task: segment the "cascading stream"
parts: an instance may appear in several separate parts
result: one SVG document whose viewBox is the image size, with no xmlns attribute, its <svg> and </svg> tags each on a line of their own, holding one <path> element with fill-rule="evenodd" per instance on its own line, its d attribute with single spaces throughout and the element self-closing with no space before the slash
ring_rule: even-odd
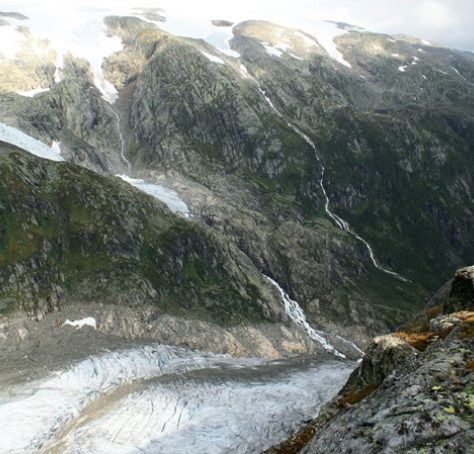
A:
<svg viewBox="0 0 474 454">
<path fill-rule="evenodd" d="M 314 329 L 310 325 L 302 308 L 296 301 L 291 299 L 288 295 L 277 282 L 268 276 L 264 275 L 264 276 L 279 292 L 284 303 L 286 313 L 296 325 L 301 327 L 305 331 L 309 338 L 318 343 L 328 352 L 340 358 L 346 358 L 346 356 L 338 351 L 325 337 L 325 333 Z"/>
<path fill-rule="evenodd" d="M 123 161 L 126 164 L 128 172 L 128 176 L 131 177 L 132 170 L 132 166 L 130 161 L 128 159 L 125 154 L 125 142 L 122 131 L 121 126 L 121 121 L 119 113 L 111 106 L 111 110 L 113 114 L 116 118 L 117 124 L 117 128 L 120 144 L 120 154 Z"/>
<path fill-rule="evenodd" d="M 325 201 L 325 211 L 329 218 L 342 230 L 348 233 L 366 246 L 370 259 L 374 266 L 381 271 L 396 277 L 404 282 L 408 282 L 410 281 L 398 273 L 384 268 L 376 259 L 374 251 L 368 242 L 354 231 L 349 224 L 349 223 L 330 210 L 330 201 L 325 188 L 324 183 L 325 167 L 320 158 L 315 144 L 308 136 L 294 125 L 286 120 L 280 111 L 275 106 L 267 94 L 262 88 L 258 80 L 250 74 L 248 70 L 244 67 L 246 76 L 252 80 L 257 86 L 259 91 L 263 96 L 267 103 L 280 118 L 284 119 L 287 125 L 297 134 L 313 149 L 317 160 L 321 165 L 321 172 L 320 185 Z"/>
</svg>

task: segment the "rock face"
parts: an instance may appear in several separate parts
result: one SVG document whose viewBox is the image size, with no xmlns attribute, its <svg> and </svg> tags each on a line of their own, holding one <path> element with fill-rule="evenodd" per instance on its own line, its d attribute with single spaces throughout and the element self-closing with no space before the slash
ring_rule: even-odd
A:
<svg viewBox="0 0 474 454">
<path fill-rule="evenodd" d="M 207 229 L 174 215 L 161 203 L 115 178 L 106 178 L 74 165 L 43 160 L 2 144 L 0 154 L 0 306 L 2 312 L 22 308 L 41 317 L 46 312 L 60 308 L 64 303 L 85 302 L 111 303 L 130 306 L 154 305 L 171 314 L 193 316 L 225 325 L 276 319 L 281 305 L 272 295 L 260 274 L 243 254 Z"/>
<path fill-rule="evenodd" d="M 427 315 L 435 313 L 448 313 L 461 310 L 468 310 L 474 308 L 474 265 L 457 270 L 453 279 L 447 283 L 437 292 L 433 296 L 430 300 L 426 308 Z"/>
<path fill-rule="evenodd" d="M 59 140 L 66 160 L 106 175 L 128 172 L 128 159 L 134 177 L 165 178 L 186 195 L 196 219 L 247 257 L 254 268 L 274 278 L 305 310 L 311 323 L 365 343 L 374 335 L 394 329 L 453 269 L 473 257 L 474 181 L 473 97 L 474 63 L 470 54 L 433 47 L 411 38 L 368 33 L 341 25 L 347 32 L 334 41 L 349 67 L 333 59 L 313 36 L 267 22 L 250 21 L 235 25 L 230 45 L 238 57 L 230 57 L 204 41 L 174 36 L 160 29 L 160 14 L 145 9 L 142 13 L 158 25 L 132 17 L 106 17 L 107 34 L 121 39 L 124 49 L 106 58 L 101 66 L 104 76 L 119 92 L 117 103 L 108 103 L 95 85 L 92 65 L 72 54 L 66 57 L 60 80 L 56 76 L 56 55 L 45 42 L 42 60 L 29 54 L 40 44 L 26 29 L 22 58 L 0 62 L 0 113 L 4 122 L 19 128 L 48 144 Z M 402 281 L 374 268 L 367 247 L 353 235 L 338 228 L 326 213 L 326 191 L 333 211 L 351 223 L 352 229 L 370 243 L 380 264 L 405 276 L 412 282 Z M 17 92 L 39 87 L 50 90 L 29 98 Z M 295 127 L 316 144 L 314 149 Z"/>
<path fill-rule="evenodd" d="M 375 338 L 358 368 L 354 370 L 346 384 L 335 399 L 325 408 L 317 418 L 294 437 L 268 453 L 332 453 L 336 452 L 403 453 L 435 452 L 440 453 L 468 453 L 474 442 L 473 424 L 474 420 L 474 319 L 472 289 L 474 278 L 471 266 L 457 271 L 451 285 L 450 298 L 454 298 L 461 311 L 439 315 L 428 321 L 431 331 L 425 332 L 401 332 Z"/>
</svg>

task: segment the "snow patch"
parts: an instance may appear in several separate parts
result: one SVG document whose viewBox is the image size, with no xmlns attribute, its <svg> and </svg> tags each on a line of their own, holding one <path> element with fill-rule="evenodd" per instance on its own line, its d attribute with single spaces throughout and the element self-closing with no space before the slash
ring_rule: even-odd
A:
<svg viewBox="0 0 474 454">
<path fill-rule="evenodd" d="M 50 48 L 55 50 L 57 54 L 55 81 L 59 82 L 61 78 L 60 71 L 65 57 L 69 52 L 75 57 L 85 59 L 90 63 L 95 83 L 105 100 L 112 104 L 116 98 L 116 91 L 112 84 L 105 80 L 102 68 L 104 58 L 123 49 L 122 40 L 116 36 L 106 36 L 106 27 L 102 19 L 113 12 L 106 9 L 72 7 L 66 3 L 57 3 L 53 6 L 49 7 L 33 2 L 28 2 L 21 5 L 21 10 L 28 18 L 21 23 L 28 27 L 35 38 L 48 39 Z M 21 43 L 22 34 L 7 27 L 0 27 L 0 52 L 10 59 L 15 58 Z M 127 15 L 128 9 L 116 8 L 115 14 Z M 13 10 L 17 9 L 12 5 Z"/>
<path fill-rule="evenodd" d="M 334 40 L 337 37 L 347 33 L 347 30 L 342 29 L 337 26 L 337 24 L 330 22 L 318 22 L 317 27 L 311 31 L 311 34 L 315 36 L 321 46 L 325 49 L 329 56 L 345 66 L 351 68 L 351 64 L 345 60 L 343 55 L 337 48 L 336 44 Z"/>
<path fill-rule="evenodd" d="M 296 32 L 295 35 L 296 36 L 302 39 L 305 45 L 306 45 L 309 47 L 319 47 L 319 46 L 316 40 L 313 38 L 305 34 L 300 32 Z"/>
<path fill-rule="evenodd" d="M 290 52 L 289 51 L 289 55 L 293 58 L 300 61 L 304 61 L 304 58 L 301 57 L 294 54 Z"/>
<path fill-rule="evenodd" d="M 216 56 L 206 52 L 202 50 L 199 51 L 206 57 L 206 58 L 212 62 L 219 64 L 225 64 L 224 60 Z"/>
<path fill-rule="evenodd" d="M 262 43 L 262 44 L 266 51 L 269 55 L 277 57 L 281 57 L 283 53 L 282 51 L 268 44 Z"/>
<path fill-rule="evenodd" d="M 98 90 L 101 92 L 102 98 L 110 104 L 114 104 L 118 98 L 118 92 L 114 85 L 105 79 L 104 77 L 97 73 L 94 73 L 94 83 Z"/>
<path fill-rule="evenodd" d="M 182 200 L 177 192 L 161 185 L 157 184 L 148 183 L 141 179 L 135 179 L 125 175 L 115 175 L 129 184 L 161 201 L 166 204 L 171 211 L 175 213 L 181 214 L 186 217 L 190 217 L 190 210 L 186 203 Z"/>
<path fill-rule="evenodd" d="M 51 145 L 51 150 L 59 155 L 61 154 L 60 142 L 54 141 L 54 139 Z"/>
<path fill-rule="evenodd" d="M 400 58 L 400 54 L 398 53 L 392 53 L 391 56 L 395 58 Z"/>
<path fill-rule="evenodd" d="M 252 79 L 252 77 L 247 70 L 247 68 L 242 64 L 240 64 L 239 67 L 239 71 L 243 78 L 248 79 Z"/>
<path fill-rule="evenodd" d="M 262 44 L 266 51 L 269 55 L 277 57 L 282 57 L 283 53 L 288 51 L 292 47 L 287 44 L 281 43 L 283 44 L 272 45 L 268 43 L 264 42 Z"/>
<path fill-rule="evenodd" d="M 17 93 L 22 96 L 27 97 L 33 97 L 37 95 L 38 94 L 50 91 L 50 89 L 48 88 L 37 88 L 27 91 L 18 91 Z"/>
<path fill-rule="evenodd" d="M 95 318 L 91 317 L 87 317 L 79 320 L 71 321 L 68 319 L 63 323 L 61 327 L 67 326 L 71 326 L 77 328 L 75 329 L 80 329 L 86 326 L 92 327 L 93 329 L 97 329 L 97 323 Z"/>
<path fill-rule="evenodd" d="M 210 30 L 210 34 L 203 39 L 210 44 L 222 53 L 234 58 L 239 58 L 241 54 L 231 49 L 230 45 L 230 41 L 233 37 L 232 27 L 218 27 L 211 24 L 214 27 Z"/>
<path fill-rule="evenodd" d="M 400 72 L 405 72 L 407 68 L 407 66 L 405 65 L 403 66 L 399 66 L 398 69 Z"/>
<path fill-rule="evenodd" d="M 64 161 L 64 160 L 57 151 L 58 145 L 53 144 L 51 147 L 17 129 L 0 122 L 0 140 L 7 143 L 18 147 L 38 157 L 56 161 Z"/>
</svg>

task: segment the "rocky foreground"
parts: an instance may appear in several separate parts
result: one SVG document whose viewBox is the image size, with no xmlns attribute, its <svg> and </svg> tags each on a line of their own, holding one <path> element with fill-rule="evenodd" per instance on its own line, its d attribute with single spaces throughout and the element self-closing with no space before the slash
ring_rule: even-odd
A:
<svg viewBox="0 0 474 454">
<path fill-rule="evenodd" d="M 447 283 L 431 300 L 420 317 L 404 330 L 385 336 L 376 337 L 368 349 L 364 358 L 335 399 L 324 408 L 318 417 L 293 437 L 266 453 L 305 453 L 309 454 L 334 453 L 460 453 L 473 452 L 474 438 L 473 422 L 474 416 L 474 265 L 457 271 L 453 280 Z"/>
</svg>

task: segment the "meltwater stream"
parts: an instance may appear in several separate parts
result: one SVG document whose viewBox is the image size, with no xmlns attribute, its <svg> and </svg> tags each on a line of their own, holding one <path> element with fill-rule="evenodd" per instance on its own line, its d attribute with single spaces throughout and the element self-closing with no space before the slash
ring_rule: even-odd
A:
<svg viewBox="0 0 474 454">
<path fill-rule="evenodd" d="M 257 453 L 282 440 L 308 420 L 317 414 L 321 405 L 330 399 L 342 385 L 354 367 L 354 363 L 329 358 L 270 361 L 254 358 L 241 359 L 220 355 L 158 345 L 150 345 L 115 351 L 108 351 L 73 364 L 44 378 L 0 391 L 0 452 L 5 453 L 194 453 Z"/>
<path fill-rule="evenodd" d="M 325 201 L 325 211 L 329 218 L 342 230 L 348 233 L 361 242 L 362 242 L 367 249 L 371 261 L 376 268 L 403 281 L 408 282 L 408 280 L 400 274 L 385 268 L 377 261 L 375 254 L 370 244 L 353 230 L 347 221 L 346 221 L 330 210 L 330 201 L 324 184 L 325 168 L 324 164 L 322 163 L 315 144 L 308 136 L 293 124 L 285 119 L 281 112 L 277 109 L 268 95 L 262 88 L 259 81 L 249 73 L 249 72 L 242 64 L 242 69 L 244 76 L 250 79 L 256 84 L 259 91 L 273 111 L 281 118 L 285 121 L 287 125 L 307 143 L 313 149 L 316 159 L 321 165 L 321 170 L 320 185 Z"/>
</svg>

